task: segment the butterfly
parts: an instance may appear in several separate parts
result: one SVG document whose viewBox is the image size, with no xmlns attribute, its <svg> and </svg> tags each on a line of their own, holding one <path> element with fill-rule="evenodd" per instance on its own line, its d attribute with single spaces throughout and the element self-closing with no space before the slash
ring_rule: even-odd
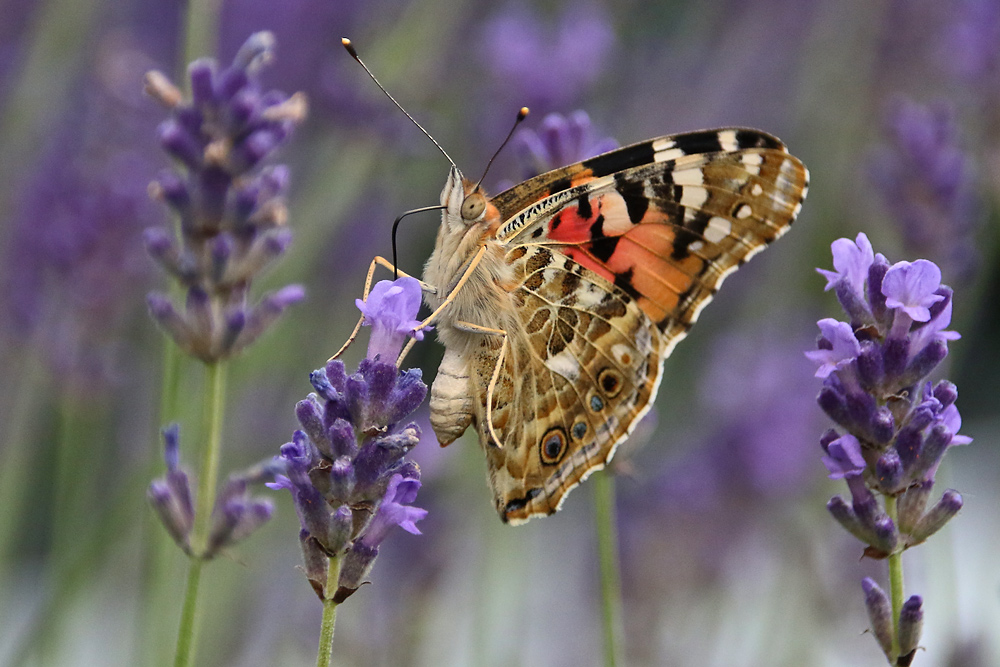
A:
<svg viewBox="0 0 1000 667">
<path fill-rule="evenodd" d="M 661 380 L 664 360 L 684 337 L 727 276 L 788 230 L 801 208 L 808 186 L 808 170 L 776 137 L 754 129 L 726 128 L 666 136 L 634 144 L 532 178 L 489 199 L 453 165 L 441 195 L 442 217 L 435 247 L 424 269 L 425 299 L 445 351 L 430 393 L 431 424 L 442 446 L 452 442 L 472 426 L 486 458 L 494 505 L 504 523 L 516 524 L 557 511 L 569 492 L 593 472 L 604 468 L 652 404 Z"/>
</svg>

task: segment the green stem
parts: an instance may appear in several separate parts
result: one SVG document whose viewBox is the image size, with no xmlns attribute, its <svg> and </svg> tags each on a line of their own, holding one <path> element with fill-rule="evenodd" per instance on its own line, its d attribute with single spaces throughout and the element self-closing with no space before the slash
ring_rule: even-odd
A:
<svg viewBox="0 0 1000 667">
<path fill-rule="evenodd" d="M 892 636 L 892 649 L 893 655 L 898 655 L 900 650 L 898 636 L 900 615 L 903 604 L 904 594 L 902 559 L 902 550 L 897 550 L 888 557 L 889 572 L 890 596 L 892 608 L 893 631 Z M 885 500 L 885 507 L 886 513 L 893 522 L 898 524 L 897 502 L 895 497 L 887 496 Z"/>
<path fill-rule="evenodd" d="M 193 657 L 194 638 L 196 633 L 195 623 L 197 612 L 197 602 L 201 571 L 204 561 L 196 557 L 191 559 L 187 582 L 174 663 L 174 667 L 186 667 L 192 663 Z"/>
<path fill-rule="evenodd" d="M 185 13 L 185 19 L 182 67 L 186 67 L 186 64 L 201 57 L 211 57 L 215 55 L 217 44 L 220 0 L 187 0 L 187 9 Z"/>
<path fill-rule="evenodd" d="M 189 568 L 187 586 L 175 656 L 175 667 L 185 667 L 192 663 L 195 640 L 197 633 L 197 601 L 201 570 L 203 563 L 200 556 L 206 548 L 211 522 L 211 514 L 215 503 L 221 446 L 221 435 L 225 398 L 225 377 L 226 365 L 224 361 L 206 365 L 206 388 L 207 408 L 204 415 L 206 440 L 199 472 L 199 483 L 194 527 L 191 538 L 192 557 Z"/>
<path fill-rule="evenodd" d="M 323 613 L 317 659 L 317 667 L 329 667 L 332 659 L 332 648 L 338 603 L 332 599 L 338 588 L 341 565 L 341 558 L 337 556 L 329 559 L 327 582 L 324 589 Z"/>
<path fill-rule="evenodd" d="M 603 471 L 594 475 L 593 484 L 600 573 L 600 583 L 602 603 L 602 619 L 604 642 L 604 666 L 611 667 L 620 662 L 622 626 L 622 607 L 620 573 L 618 557 L 618 538 L 615 513 L 614 496 L 614 479 L 609 472 Z"/>
</svg>

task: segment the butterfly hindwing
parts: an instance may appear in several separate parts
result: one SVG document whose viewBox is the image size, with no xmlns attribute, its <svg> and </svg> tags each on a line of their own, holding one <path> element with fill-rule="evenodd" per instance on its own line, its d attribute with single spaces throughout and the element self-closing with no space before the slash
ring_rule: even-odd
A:
<svg viewBox="0 0 1000 667">
<path fill-rule="evenodd" d="M 486 424 L 486 392 L 499 350 L 496 342 L 483 340 L 473 360 L 472 393 L 481 397 L 476 419 L 487 458 L 497 508 L 504 520 L 513 523 L 556 511 L 567 493 L 593 471 L 602 468 L 647 409 L 660 379 L 662 336 L 630 296 L 581 265 L 542 246 L 519 246 L 507 254 L 510 264 L 523 280 L 510 294 L 524 325 L 508 327 L 508 349 L 492 398 L 490 418 L 503 447 L 493 446 Z"/>
</svg>

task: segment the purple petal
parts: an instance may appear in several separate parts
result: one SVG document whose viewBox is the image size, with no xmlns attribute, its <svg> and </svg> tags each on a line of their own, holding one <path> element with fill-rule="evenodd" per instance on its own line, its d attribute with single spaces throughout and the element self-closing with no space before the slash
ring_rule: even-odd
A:
<svg viewBox="0 0 1000 667">
<path fill-rule="evenodd" d="M 890 308 L 900 308 L 915 321 L 926 322 L 931 319 L 929 307 L 946 297 L 935 293 L 941 285 L 941 272 L 937 265 L 927 260 L 919 259 L 912 263 L 904 261 L 898 262 L 889 269 L 883 280 L 882 291 L 886 298 L 886 305 Z"/>
<path fill-rule="evenodd" d="M 835 240 L 831 245 L 835 271 L 816 269 L 829 280 L 824 290 L 830 290 L 839 280 L 845 280 L 855 291 L 863 293 L 864 284 L 869 268 L 874 263 L 874 252 L 871 244 L 865 233 L 859 233 L 854 241 L 844 238 Z"/>
<path fill-rule="evenodd" d="M 813 351 L 808 351 L 804 354 L 812 361 L 818 363 L 819 367 L 815 374 L 816 377 L 825 378 L 836 370 L 845 366 L 858 357 L 861 351 L 860 345 L 850 325 L 831 318 L 824 318 L 817 323 L 824 339 L 830 342 L 832 349 L 821 349 Z"/>
<path fill-rule="evenodd" d="M 827 445 L 827 455 L 822 457 L 822 461 L 828 470 L 830 479 L 838 479 L 846 477 L 859 475 L 866 467 L 865 461 L 862 455 L 859 441 L 853 435 L 847 434 Z"/>
</svg>

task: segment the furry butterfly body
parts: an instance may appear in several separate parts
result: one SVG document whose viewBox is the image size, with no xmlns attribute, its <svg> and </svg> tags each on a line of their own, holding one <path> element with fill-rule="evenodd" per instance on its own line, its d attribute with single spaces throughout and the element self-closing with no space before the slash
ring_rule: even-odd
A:
<svg viewBox="0 0 1000 667">
<path fill-rule="evenodd" d="M 431 423 L 442 445 L 455 441 L 469 426 L 475 428 L 487 461 L 489 482 L 500 519 L 513 524 L 557 511 L 569 491 L 594 471 L 603 468 L 651 405 L 660 382 L 664 359 L 685 335 L 727 275 L 789 229 L 807 192 L 808 172 L 777 138 L 756 130 L 733 128 L 662 137 L 629 146 L 532 178 L 488 200 L 453 167 L 440 199 L 444 209 L 434 251 L 425 266 L 424 281 L 434 288 L 424 294 L 446 352 L 431 390 Z"/>
</svg>

